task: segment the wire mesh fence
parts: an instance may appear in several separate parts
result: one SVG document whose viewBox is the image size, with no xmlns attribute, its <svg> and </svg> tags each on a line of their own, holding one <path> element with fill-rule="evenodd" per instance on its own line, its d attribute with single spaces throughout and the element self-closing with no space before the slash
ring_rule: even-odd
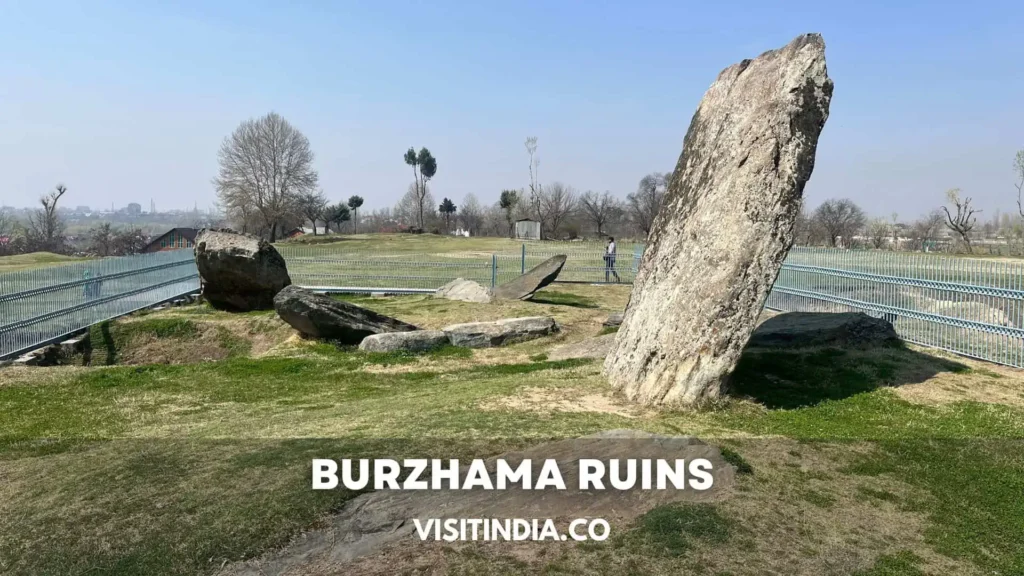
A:
<svg viewBox="0 0 1024 576">
<path fill-rule="evenodd" d="M 972 259 L 923 254 L 794 248 L 784 263 L 766 306 L 781 311 L 860 311 L 887 318 L 905 340 L 1011 366 L 1024 367 L 1024 261 Z M 97 323 L 198 290 L 198 276 L 190 250 L 181 250 L 121 258 L 110 258 L 0 274 L 0 357 L 7 357 Z M 604 245 L 524 243 L 517 252 L 494 253 L 469 251 L 437 254 L 350 252 L 331 245 L 280 246 L 294 284 L 323 291 L 352 292 L 428 293 L 456 278 L 467 278 L 489 287 L 508 282 L 555 254 L 567 255 L 559 282 L 633 283 L 642 257 L 642 245 L 620 246 L 614 259 L 608 259 Z"/>
<path fill-rule="evenodd" d="M 889 320 L 904 340 L 985 360 L 1020 367 L 1024 365 L 1024 261 L 974 259 L 917 254 L 794 248 L 790 253 L 781 270 L 766 304 L 769 308 L 786 311 L 860 311 Z"/>
<path fill-rule="evenodd" d="M 85 327 L 193 292 L 198 289 L 198 274 L 190 251 L 182 250 L 126 257 L 101 259 L 0 274 L 0 358 L 11 356 L 73 333 Z"/>
</svg>

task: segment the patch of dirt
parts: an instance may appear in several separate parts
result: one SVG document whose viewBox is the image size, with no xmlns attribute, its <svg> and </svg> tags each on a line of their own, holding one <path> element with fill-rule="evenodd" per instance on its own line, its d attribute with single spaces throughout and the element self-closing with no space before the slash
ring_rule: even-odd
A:
<svg viewBox="0 0 1024 576">
<path fill-rule="evenodd" d="M 318 529 L 302 534 L 281 550 L 250 561 L 233 563 L 219 573 L 223 576 L 261 576 L 293 574 L 356 574 L 347 564 L 363 557 L 375 562 L 383 557 L 382 550 L 422 550 L 412 519 L 449 518 L 550 518 L 564 531 L 573 518 L 604 518 L 610 523 L 623 524 L 659 505 L 681 502 L 708 504 L 725 500 L 734 494 L 735 468 L 724 461 L 717 447 L 686 436 L 659 436 L 632 430 L 615 430 L 584 437 L 544 443 L 521 452 L 507 453 L 499 456 L 513 466 L 528 458 L 535 464 L 550 459 L 557 461 L 566 489 L 539 491 L 511 487 L 505 490 L 382 490 L 360 495 L 347 503 L 339 513 L 325 520 Z M 578 462 L 581 458 L 618 459 L 683 459 L 706 458 L 712 462 L 713 487 L 704 491 L 687 489 L 643 490 L 579 490 Z M 489 475 L 493 477 L 497 459 L 489 458 L 485 462 Z M 462 462 L 460 478 L 465 478 L 468 462 Z M 392 563 L 384 574 L 400 573 Z M 531 548 L 523 546 L 523 557 L 529 557 Z M 534 469 L 532 477 L 537 479 L 539 470 Z"/>
<path fill-rule="evenodd" d="M 1024 406 L 1024 370 L 966 358 L 939 351 L 914 346 L 913 348 L 929 355 L 951 360 L 966 367 L 970 371 L 960 372 L 945 371 L 936 373 L 928 372 L 923 374 L 913 382 L 894 388 L 895 394 L 910 402 L 928 405 L 941 405 L 964 401 L 968 401 L 1016 406 Z M 914 371 L 914 366 L 903 366 L 904 370 Z"/>
<path fill-rule="evenodd" d="M 1024 406 L 1024 378 L 1010 379 L 997 379 L 974 373 L 966 374 L 940 373 L 923 382 L 903 385 L 894 389 L 898 396 L 910 402 L 929 405 L 949 404 L 962 401 L 968 401 L 1016 406 Z"/>
<path fill-rule="evenodd" d="M 637 408 L 608 395 L 591 393 L 572 396 L 572 390 L 530 387 L 523 390 L 519 395 L 489 400 L 479 404 L 481 410 L 509 410 L 539 412 L 589 412 L 618 415 L 627 418 L 637 418 L 640 414 Z"/>
<path fill-rule="evenodd" d="M 690 573 L 750 575 L 773 574 L 817 576 L 823 574 L 849 574 L 869 570 L 879 556 L 911 550 L 922 561 L 919 567 L 927 574 L 979 574 L 973 566 L 937 553 L 925 542 L 924 533 L 929 523 L 925 512 L 912 511 L 904 504 L 910 499 L 928 498 L 913 487 L 886 477 L 850 476 L 842 471 L 855 457 L 875 449 L 869 444 L 810 444 L 782 438 L 737 440 L 731 443 L 753 467 L 754 473 L 741 479 L 734 496 L 715 503 L 715 508 L 732 522 L 731 536 L 724 542 L 712 543 L 696 539 L 691 550 L 679 557 L 651 557 L 646 551 L 614 544 L 614 537 L 630 529 L 630 523 L 622 518 L 608 518 L 612 525 L 612 540 L 581 546 L 544 542 L 470 542 L 464 543 L 422 542 L 417 539 L 387 546 L 377 554 L 346 564 L 322 564 L 288 574 L 364 576 L 392 574 L 485 574 L 509 573 L 623 574 L 627 573 L 663 575 Z"/>
</svg>

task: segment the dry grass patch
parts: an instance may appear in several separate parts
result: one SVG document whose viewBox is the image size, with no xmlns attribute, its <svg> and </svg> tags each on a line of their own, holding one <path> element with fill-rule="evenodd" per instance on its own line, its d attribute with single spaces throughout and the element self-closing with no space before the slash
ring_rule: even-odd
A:
<svg viewBox="0 0 1024 576">
<path fill-rule="evenodd" d="M 636 418 L 643 411 L 634 404 L 630 404 L 611 394 L 596 393 L 590 388 L 554 388 L 528 387 L 511 396 L 484 400 L 479 405 L 480 410 L 499 410 L 541 412 L 589 412 L 615 415 L 627 418 Z"/>
</svg>

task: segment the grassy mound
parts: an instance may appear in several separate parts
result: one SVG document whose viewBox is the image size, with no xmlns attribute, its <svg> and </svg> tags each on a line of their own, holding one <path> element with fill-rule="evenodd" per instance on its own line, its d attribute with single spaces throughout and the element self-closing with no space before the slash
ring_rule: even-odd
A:
<svg viewBox="0 0 1024 576">
<path fill-rule="evenodd" d="M 90 327 L 87 344 L 81 358 L 81 364 L 94 366 L 109 365 L 181 364 L 224 360 L 259 353 L 284 340 L 288 334 L 287 328 L 274 317 L 219 318 L 214 315 L 207 317 L 201 313 L 189 315 L 158 315 L 135 317 L 101 323 Z"/>
</svg>

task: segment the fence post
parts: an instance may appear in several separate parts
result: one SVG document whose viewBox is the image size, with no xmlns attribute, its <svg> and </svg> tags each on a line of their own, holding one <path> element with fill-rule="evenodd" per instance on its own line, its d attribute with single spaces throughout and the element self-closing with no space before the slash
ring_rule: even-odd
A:
<svg viewBox="0 0 1024 576">
<path fill-rule="evenodd" d="M 521 246 L 521 275 L 525 273 L 525 264 L 526 250 L 526 246 L 524 242 Z"/>
<path fill-rule="evenodd" d="M 491 286 L 493 289 L 496 285 L 497 273 L 497 255 L 492 253 L 492 269 Z"/>
</svg>

